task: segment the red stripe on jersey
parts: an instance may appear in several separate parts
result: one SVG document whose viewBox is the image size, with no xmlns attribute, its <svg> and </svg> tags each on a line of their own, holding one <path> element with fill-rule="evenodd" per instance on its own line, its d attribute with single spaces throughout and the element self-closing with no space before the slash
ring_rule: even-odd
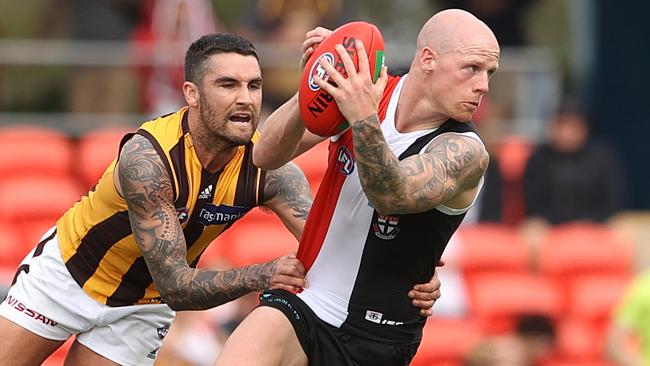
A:
<svg viewBox="0 0 650 366">
<path fill-rule="evenodd" d="M 338 140 L 329 143 L 328 164 L 327 169 L 307 219 L 301 238 L 297 254 L 307 271 L 310 269 L 319 253 L 328 231 L 335 208 L 344 182 L 347 176 L 339 171 L 338 165 L 338 148 L 344 145 L 353 156 L 352 137 L 350 129 L 342 134 Z M 378 114 L 381 122 L 385 118 L 388 105 L 394 90 L 401 77 L 390 76 L 379 106 Z"/>
<path fill-rule="evenodd" d="M 394 90 L 401 78 L 400 76 L 389 76 L 388 82 L 381 100 L 379 104 L 378 110 L 378 114 L 379 120 L 383 122 L 386 117 L 387 109 L 392 96 Z"/>
</svg>

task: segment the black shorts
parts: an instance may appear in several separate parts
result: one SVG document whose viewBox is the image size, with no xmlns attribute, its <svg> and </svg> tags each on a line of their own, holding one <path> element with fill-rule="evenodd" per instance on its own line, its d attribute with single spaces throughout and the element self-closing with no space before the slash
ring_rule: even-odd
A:
<svg viewBox="0 0 650 366">
<path fill-rule="evenodd" d="M 323 321 L 296 295 L 282 290 L 271 290 L 263 293 L 260 297 L 260 306 L 269 306 L 280 310 L 291 322 L 300 343 L 308 358 L 310 366 L 405 366 L 409 365 L 417 350 L 419 344 L 403 345 L 391 345 L 370 340 L 347 333 Z"/>
</svg>

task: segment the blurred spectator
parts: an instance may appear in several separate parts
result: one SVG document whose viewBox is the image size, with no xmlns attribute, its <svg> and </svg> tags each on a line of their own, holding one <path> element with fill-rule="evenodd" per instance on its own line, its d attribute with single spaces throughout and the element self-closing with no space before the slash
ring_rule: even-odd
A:
<svg viewBox="0 0 650 366">
<path fill-rule="evenodd" d="M 523 46 L 527 44 L 523 19 L 523 14 L 534 0 L 437 0 L 432 3 L 441 5 L 444 8 L 460 8 L 469 11 L 485 22 L 493 31 L 502 47 L 515 46 Z"/>
<path fill-rule="evenodd" d="M 522 340 L 515 336 L 494 336 L 483 341 L 470 352 L 465 362 L 465 366 L 533 366 L 527 359 L 525 346 Z"/>
<path fill-rule="evenodd" d="M 567 99 L 560 108 L 556 116 L 550 124 L 548 132 L 548 141 L 540 146 L 533 152 L 528 161 L 524 176 L 524 190 L 526 219 L 553 225 L 582 220 L 598 222 L 603 222 L 620 209 L 622 204 L 622 177 L 619 164 L 613 151 L 607 145 L 591 140 L 589 136 L 589 127 L 585 116 L 576 101 Z"/>
<path fill-rule="evenodd" d="M 606 349 L 609 360 L 618 366 L 633 366 L 650 365 L 650 269 L 640 275 L 630 284 L 624 297 L 614 312 L 608 332 Z"/>
<path fill-rule="evenodd" d="M 192 41 L 203 35 L 223 30 L 216 22 L 215 14 L 210 0 L 148 0 L 144 2 L 142 16 L 132 38 L 135 42 L 134 47 L 135 52 L 151 55 L 152 65 L 140 69 L 142 96 L 142 103 L 144 110 L 154 115 L 161 115 L 171 110 L 177 109 L 185 103 L 181 91 L 181 87 L 185 79 L 182 61 L 184 57 L 185 51 Z"/>
<path fill-rule="evenodd" d="M 554 353 L 556 342 L 556 332 L 554 323 L 549 317 L 542 315 L 529 314 L 520 316 L 517 321 L 516 328 L 516 333 L 522 340 L 530 365 L 541 365 Z"/>
<path fill-rule="evenodd" d="M 300 76 L 298 70 L 298 64 L 300 48 L 306 33 L 317 26 L 333 28 L 343 23 L 340 20 L 343 5 L 341 0 L 257 0 L 252 9 L 245 14 L 237 33 L 246 36 L 251 40 L 269 42 L 273 44 L 273 49 L 269 49 L 265 54 L 272 55 L 274 60 L 284 59 L 289 60 L 282 65 L 278 64 L 269 66 L 272 60 L 262 60 L 262 64 L 267 66 L 263 69 L 264 81 L 264 105 L 269 110 L 274 110 L 292 96 L 297 88 Z"/>
<path fill-rule="evenodd" d="M 139 108 L 137 101 L 137 87 L 132 69 L 128 67 L 116 66 L 93 65 L 75 68 L 70 77 L 70 90 L 68 98 L 68 109 L 73 112 L 86 113 L 135 113 Z M 61 6 L 67 6 L 72 38 L 78 41 L 124 41 L 128 40 L 136 24 L 140 13 L 141 5 L 139 0 L 108 0 L 100 1 L 73 0 L 69 1 L 61 1 Z"/>
</svg>

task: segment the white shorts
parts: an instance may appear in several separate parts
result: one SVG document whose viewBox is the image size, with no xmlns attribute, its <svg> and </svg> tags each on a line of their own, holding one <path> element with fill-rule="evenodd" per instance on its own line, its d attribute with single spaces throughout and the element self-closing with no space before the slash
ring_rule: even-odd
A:
<svg viewBox="0 0 650 366">
<path fill-rule="evenodd" d="M 58 245 L 57 238 L 51 229 L 42 239 L 51 238 L 30 252 L 21 264 L 21 271 L 17 276 L 16 282 L 11 287 L 4 302 L 0 306 L 0 315 L 28 330 L 47 339 L 64 341 L 75 333 L 77 341 L 106 358 L 123 365 L 153 365 L 158 351 L 175 315 L 174 311 L 165 304 L 153 304 L 112 307 L 99 303 L 84 292 L 71 276 L 64 264 Z"/>
</svg>

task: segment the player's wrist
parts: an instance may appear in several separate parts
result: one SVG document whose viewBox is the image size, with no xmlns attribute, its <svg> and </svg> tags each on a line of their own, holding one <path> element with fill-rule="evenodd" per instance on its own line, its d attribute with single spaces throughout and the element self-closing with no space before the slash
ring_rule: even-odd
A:
<svg viewBox="0 0 650 366">
<path fill-rule="evenodd" d="M 377 125 L 379 124 L 379 120 L 378 116 L 377 111 L 372 111 L 374 112 L 368 113 L 359 114 L 359 116 L 366 116 L 364 117 L 350 119 L 352 125 L 357 125 L 366 124 Z"/>
</svg>

